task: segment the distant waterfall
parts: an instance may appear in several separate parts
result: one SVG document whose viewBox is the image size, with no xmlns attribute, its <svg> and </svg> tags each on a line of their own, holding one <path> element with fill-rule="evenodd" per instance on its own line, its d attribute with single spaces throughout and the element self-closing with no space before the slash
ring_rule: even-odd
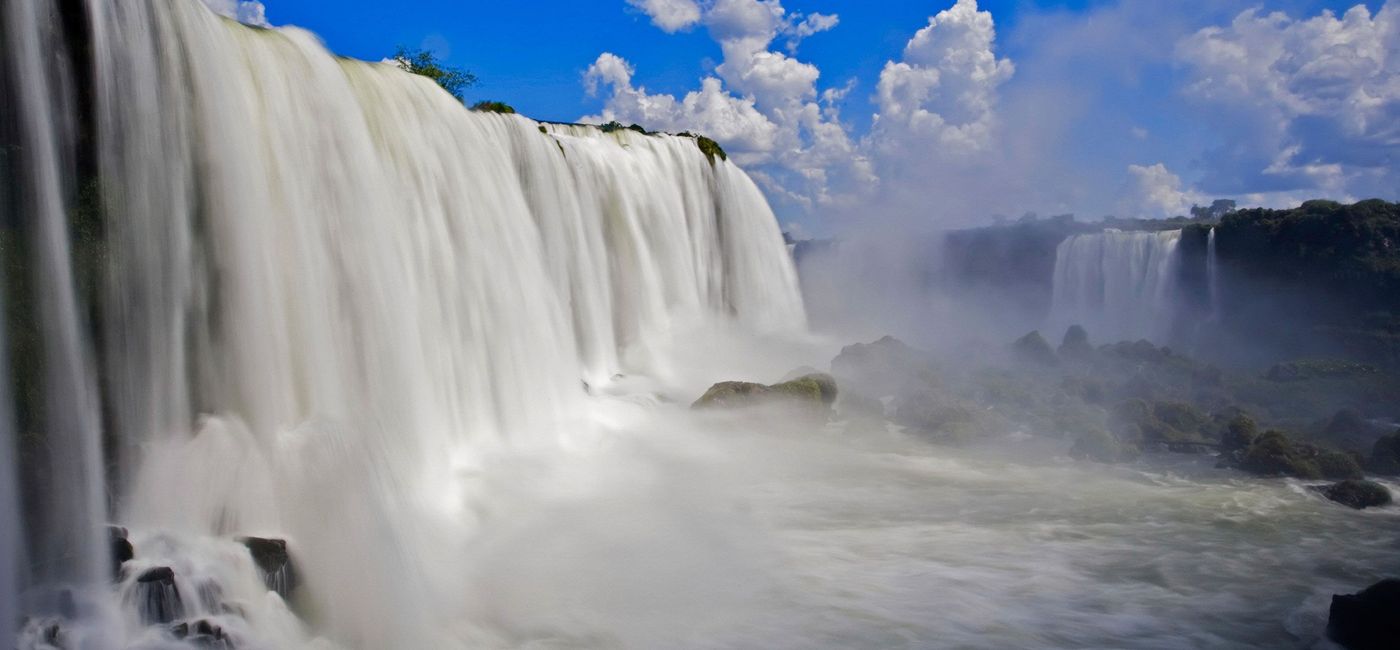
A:
<svg viewBox="0 0 1400 650">
<path fill-rule="evenodd" d="M 1220 291 L 1216 228 L 1211 226 L 1208 234 L 1206 260 L 1207 287 L 1209 303 L 1209 319 L 1213 322 L 1218 322 L 1222 316 L 1222 299 Z"/>
<path fill-rule="evenodd" d="M 1059 245 L 1054 273 L 1051 326 L 1056 333 L 1073 324 L 1084 324 L 1095 340 L 1107 342 L 1144 338 L 1161 341 L 1169 335 L 1176 307 L 1177 273 L 1180 262 L 1179 246 L 1182 234 L 1180 230 L 1157 232 L 1127 232 L 1107 230 L 1101 233 L 1072 236 Z"/>
<path fill-rule="evenodd" d="M 471 471 L 504 451 L 564 446 L 591 428 L 588 395 L 621 373 L 664 377 L 673 370 L 665 351 L 671 340 L 694 331 L 796 332 L 806 325 L 795 272 L 773 213 L 755 183 L 733 163 L 702 153 L 695 138 L 538 123 L 519 116 L 471 112 L 429 80 L 386 65 L 336 58 L 305 30 L 254 30 L 218 17 L 194 0 L 91 1 L 80 24 L 89 24 L 98 179 L 79 179 L 99 190 L 104 256 L 74 262 L 102 268 L 102 372 L 122 485 L 115 516 L 135 530 L 171 531 L 137 553 L 188 549 L 187 536 L 226 540 L 208 553 L 239 557 L 233 534 L 270 531 L 294 540 L 321 629 L 355 647 L 442 647 L 443 592 L 463 589 L 462 577 L 442 575 L 474 513 L 463 504 Z M 27 169 L 25 202 L 40 261 L 51 438 L 56 460 L 49 513 L 71 517 L 46 527 L 62 535 L 43 551 L 65 554 L 73 579 L 109 574 L 99 526 L 105 517 L 97 425 L 96 364 L 78 324 L 64 218 L 77 191 L 62 192 L 56 129 L 76 121 L 45 85 L 48 46 L 37 35 L 58 32 L 57 2 L 16 0 L 6 3 L 4 55 L 14 67 Z M 189 600 L 198 576 L 216 575 L 224 589 L 252 589 L 248 607 L 269 608 L 246 561 L 231 578 L 210 565 L 179 565 L 175 583 Z M 295 641 L 273 635 L 265 647 L 291 647 Z M 0 501 L 0 527 L 15 523 Z"/>
</svg>

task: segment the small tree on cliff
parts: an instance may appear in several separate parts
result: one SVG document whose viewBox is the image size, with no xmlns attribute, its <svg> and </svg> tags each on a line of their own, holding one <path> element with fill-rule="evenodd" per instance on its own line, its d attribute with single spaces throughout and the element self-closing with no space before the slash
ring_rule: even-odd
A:
<svg viewBox="0 0 1400 650">
<path fill-rule="evenodd" d="M 433 52 L 426 50 L 412 50 L 400 45 L 391 60 L 406 71 L 433 79 L 437 84 L 459 100 L 463 100 L 463 90 L 478 83 L 478 77 L 469 71 L 444 65 Z"/>
</svg>

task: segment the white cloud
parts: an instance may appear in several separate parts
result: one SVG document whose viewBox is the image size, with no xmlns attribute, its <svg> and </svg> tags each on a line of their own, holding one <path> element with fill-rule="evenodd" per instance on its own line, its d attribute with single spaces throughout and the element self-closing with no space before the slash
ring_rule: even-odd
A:
<svg viewBox="0 0 1400 650">
<path fill-rule="evenodd" d="M 1205 197 L 1199 193 L 1186 188 L 1180 178 L 1160 162 L 1150 166 L 1128 165 L 1129 183 L 1121 204 L 1124 216 L 1161 218 L 1188 214 L 1193 205 L 1205 203 Z"/>
<path fill-rule="evenodd" d="M 975 153 L 991 146 L 996 118 L 997 88 L 1013 76 L 1015 66 L 1008 59 L 998 59 L 994 51 L 995 27 L 991 13 L 979 10 L 976 0 L 959 0 L 954 6 L 930 18 L 928 25 L 918 31 L 906 45 L 901 62 L 888 61 L 881 73 L 877 90 L 878 112 L 874 139 L 879 147 L 926 146 L 930 141 L 953 153 Z"/>
<path fill-rule="evenodd" d="M 850 138 L 834 104 L 849 90 L 819 91 L 820 69 L 791 55 L 802 39 L 837 26 L 837 16 L 788 14 L 779 0 L 715 0 L 698 5 L 698 20 L 720 46 L 724 56 L 712 75 L 703 79 L 699 89 L 678 96 L 652 93 L 632 83 L 634 68 L 618 56 L 604 52 L 585 73 L 584 83 L 591 94 L 605 87 L 612 89 L 600 114 L 581 118 L 585 122 L 609 121 L 634 122 L 655 129 L 699 131 L 716 139 L 776 198 L 806 207 L 849 200 L 857 187 L 875 182 L 869 163 Z M 774 41 L 781 36 L 787 37 L 787 53 L 771 49 Z"/>
<path fill-rule="evenodd" d="M 266 17 L 265 7 L 262 2 L 255 0 L 204 0 L 204 3 L 217 13 L 237 20 L 245 24 L 263 27 L 270 27 Z"/>
<path fill-rule="evenodd" d="M 650 17 L 653 24 L 664 31 L 674 33 L 693 26 L 700 21 L 701 13 L 699 5 L 693 0 L 627 0 L 628 3 Z"/>
<path fill-rule="evenodd" d="M 1339 17 L 1329 10 L 1308 19 L 1293 19 L 1282 13 L 1262 14 L 1253 9 L 1242 12 L 1227 26 L 1205 28 L 1179 42 L 1175 54 L 1191 73 L 1187 94 L 1215 110 L 1217 123 L 1228 141 L 1207 160 L 1211 173 L 1206 177 L 1238 191 L 1286 191 L 1300 189 L 1339 195 L 1351 190 L 1393 192 L 1400 178 L 1392 167 L 1400 150 L 1400 1 L 1388 0 L 1374 16 L 1364 5 L 1357 5 Z"/>
</svg>

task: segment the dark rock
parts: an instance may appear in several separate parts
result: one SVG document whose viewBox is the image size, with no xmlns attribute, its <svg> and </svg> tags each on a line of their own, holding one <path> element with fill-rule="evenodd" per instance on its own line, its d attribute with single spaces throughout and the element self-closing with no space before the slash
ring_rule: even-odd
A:
<svg viewBox="0 0 1400 650">
<path fill-rule="evenodd" d="M 1331 450 L 1316 450 L 1316 454 L 1313 460 L 1323 478 L 1335 480 L 1360 479 L 1364 478 L 1364 471 L 1359 460 L 1348 453 Z"/>
<path fill-rule="evenodd" d="M 184 616 L 184 608 L 181 595 L 175 581 L 175 574 L 170 567 L 156 567 L 145 571 L 137 577 L 135 591 L 136 605 L 143 622 L 148 625 L 159 625 L 172 623 Z"/>
<path fill-rule="evenodd" d="M 297 574 L 293 560 L 285 540 L 272 538 L 242 537 L 238 541 L 247 547 L 268 588 L 286 599 L 298 585 Z"/>
<path fill-rule="evenodd" d="M 1038 331 L 1033 331 L 1018 339 L 1012 346 L 1013 353 L 1020 361 L 1045 366 L 1053 366 L 1058 364 L 1059 359 L 1054 350 Z"/>
<path fill-rule="evenodd" d="M 1372 450 L 1372 454 L 1368 462 L 1368 469 L 1373 472 L 1384 475 L 1400 475 L 1400 429 L 1393 433 L 1379 438 L 1375 443 Z"/>
<path fill-rule="evenodd" d="M 1322 494 L 1330 500 L 1355 509 L 1362 509 L 1387 505 L 1392 502 L 1392 496 L 1387 488 L 1375 482 L 1362 480 L 1346 480 L 1321 489 Z"/>
<path fill-rule="evenodd" d="M 1350 650 L 1393 650 L 1400 646 L 1400 580 L 1386 579 L 1356 594 L 1344 595 L 1333 595 L 1326 634 L 1330 639 Z"/>
<path fill-rule="evenodd" d="M 134 547 L 128 539 L 128 530 L 122 527 L 108 525 L 107 529 L 109 537 L 109 546 L 113 564 L 113 576 L 120 579 L 123 563 L 134 558 Z"/>
<path fill-rule="evenodd" d="M 1222 450 L 1227 452 L 1246 449 L 1252 444 L 1259 435 L 1256 423 L 1248 415 L 1238 414 L 1230 420 L 1221 436 L 1220 446 Z"/>
<path fill-rule="evenodd" d="M 1254 443 L 1244 452 L 1239 465 L 1241 469 L 1254 474 L 1265 476 L 1289 476 L 1308 479 L 1322 478 L 1321 471 L 1310 460 L 1305 450 L 1296 446 L 1283 433 L 1270 430 L 1259 436 Z"/>
<path fill-rule="evenodd" d="M 1061 358 L 1083 360 L 1093 357 L 1094 349 L 1090 343 L 1087 331 L 1081 325 L 1072 325 L 1067 330 L 1058 349 L 1058 353 Z"/>
</svg>

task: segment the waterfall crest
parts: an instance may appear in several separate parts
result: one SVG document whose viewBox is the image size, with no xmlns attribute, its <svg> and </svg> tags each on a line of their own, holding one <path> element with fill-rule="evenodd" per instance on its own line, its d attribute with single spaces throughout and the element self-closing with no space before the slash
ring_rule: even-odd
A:
<svg viewBox="0 0 1400 650">
<path fill-rule="evenodd" d="M 1163 342 L 1169 335 L 1175 311 L 1181 230 L 1154 232 L 1126 232 L 1110 229 L 1100 233 L 1071 236 L 1058 246 L 1054 273 L 1051 324 L 1052 331 L 1060 331 L 1072 324 L 1083 324 L 1096 337 L 1108 341 L 1129 340 L 1145 338 Z"/>
<path fill-rule="evenodd" d="M 255 30 L 218 17 L 194 0 L 87 2 L 97 166 L 104 247 L 100 347 L 119 498 L 111 516 L 132 527 L 143 567 L 168 559 L 187 602 L 196 579 L 223 571 L 186 560 L 197 536 L 224 541 L 203 547 L 205 556 L 241 553 L 231 536 L 269 531 L 293 540 L 309 600 L 323 604 L 319 622 L 334 638 L 356 647 L 442 647 L 443 592 L 464 589 L 434 576 L 460 550 L 471 519 L 466 474 L 506 451 L 565 445 L 591 427 L 587 396 L 620 375 L 671 373 L 664 349 L 687 331 L 731 326 L 754 332 L 796 332 L 806 325 L 796 275 L 774 216 L 755 183 L 731 162 L 707 157 L 690 137 L 539 123 L 520 116 L 471 112 L 429 80 L 383 64 L 338 59 L 305 30 Z M 73 400 L 74 438 L 60 449 L 86 464 L 99 452 L 95 396 L 83 392 L 98 365 L 82 343 L 69 267 L 57 262 L 51 273 L 56 340 L 52 394 Z M 88 512 L 75 505 L 64 539 L 85 541 L 85 575 L 105 574 L 96 549 L 103 507 Z M 43 178 L 52 223 L 38 228 L 56 261 L 67 259 L 60 192 Z M 60 119 L 26 105 L 24 132 L 42 134 Z M 30 26 L 59 11 L 46 0 L 18 0 L 7 7 L 36 11 Z M 42 45 L 12 39 L 5 55 L 41 56 Z M 74 472 L 79 485 L 99 489 L 102 474 Z M 216 583 L 258 591 L 242 574 Z M 36 102 L 52 93 L 25 87 L 22 99 Z M 253 607 L 248 618 L 279 616 Z"/>
</svg>

